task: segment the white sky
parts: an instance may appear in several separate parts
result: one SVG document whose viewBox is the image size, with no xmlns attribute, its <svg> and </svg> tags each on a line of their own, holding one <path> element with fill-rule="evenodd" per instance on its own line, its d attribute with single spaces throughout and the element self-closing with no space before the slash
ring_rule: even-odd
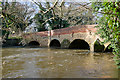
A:
<svg viewBox="0 0 120 80">
<path fill-rule="evenodd" d="M 64 0 L 66 2 L 105 2 L 116 1 L 120 1 L 118 0 Z M 15 1 L 20 2 L 28 2 L 33 0 L 0 0 L 0 1 L 4 1 L 15 2 Z M 33 1 L 40 2 L 47 2 L 45 1 L 50 2 L 55 2 L 57 0 L 35 0 Z M 62 0 L 58 0 L 61 2 Z"/>
</svg>

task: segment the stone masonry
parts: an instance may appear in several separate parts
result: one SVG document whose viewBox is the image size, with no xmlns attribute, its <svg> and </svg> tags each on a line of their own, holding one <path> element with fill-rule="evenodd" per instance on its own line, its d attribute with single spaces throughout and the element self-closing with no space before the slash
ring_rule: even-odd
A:
<svg viewBox="0 0 120 80">
<path fill-rule="evenodd" d="M 52 40 L 58 40 L 60 42 L 61 46 L 61 48 L 68 48 L 70 44 L 71 43 L 76 39 L 80 39 L 85 41 L 89 44 L 90 48 L 90 51 L 94 51 L 94 44 L 97 39 L 100 39 L 98 40 L 103 41 L 103 39 L 101 39 L 99 35 L 96 35 L 97 29 L 94 27 L 98 25 L 83 25 L 79 26 L 72 26 L 65 28 L 48 31 L 46 31 L 31 33 L 27 33 L 23 35 L 24 40 L 24 44 L 26 44 L 26 45 L 30 43 L 31 41 L 35 41 L 39 43 L 40 45 L 38 46 L 43 47 L 49 47 Z M 111 43 L 107 43 L 103 45 L 105 46 L 106 47 Z M 65 41 L 67 42 L 64 42 Z"/>
</svg>

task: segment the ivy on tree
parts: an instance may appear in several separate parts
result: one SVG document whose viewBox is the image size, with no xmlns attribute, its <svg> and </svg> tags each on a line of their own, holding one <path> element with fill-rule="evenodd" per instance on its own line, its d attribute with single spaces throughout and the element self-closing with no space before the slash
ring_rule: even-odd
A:
<svg viewBox="0 0 120 80">
<path fill-rule="evenodd" d="M 117 2 L 93 2 L 92 7 L 93 7 L 93 11 L 96 13 L 101 13 L 99 14 L 103 16 L 99 18 L 98 23 L 99 25 L 97 26 L 99 29 L 98 33 L 100 34 L 103 39 L 104 37 L 104 43 L 109 42 L 112 44 L 109 46 L 113 48 L 113 54 L 115 55 L 114 59 L 116 63 L 118 66 L 119 69 L 120 67 L 120 1 L 115 1 Z"/>
</svg>

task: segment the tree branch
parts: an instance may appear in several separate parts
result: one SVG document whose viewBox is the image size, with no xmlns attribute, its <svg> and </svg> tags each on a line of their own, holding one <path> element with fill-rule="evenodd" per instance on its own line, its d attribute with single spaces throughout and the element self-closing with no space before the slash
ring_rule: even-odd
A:
<svg viewBox="0 0 120 80">
<path fill-rule="evenodd" d="M 54 17 L 48 19 L 43 23 L 41 24 L 43 25 L 50 20 L 55 19 Z"/>
<path fill-rule="evenodd" d="M 43 12 L 43 14 L 46 14 L 47 13 L 57 5 L 58 1 L 59 0 L 56 0 L 56 1 L 52 7 L 47 10 L 48 11 Z"/>
<path fill-rule="evenodd" d="M 78 4 L 81 5 L 83 7 L 91 11 L 94 11 L 94 12 L 101 13 L 101 14 L 108 14 L 108 15 L 118 15 L 118 14 L 113 14 L 113 13 L 110 13 L 108 12 L 108 13 L 105 13 L 105 12 L 99 12 L 99 11 L 96 11 L 89 8 L 84 5 Z M 120 15 L 120 14 L 119 15 Z"/>
</svg>

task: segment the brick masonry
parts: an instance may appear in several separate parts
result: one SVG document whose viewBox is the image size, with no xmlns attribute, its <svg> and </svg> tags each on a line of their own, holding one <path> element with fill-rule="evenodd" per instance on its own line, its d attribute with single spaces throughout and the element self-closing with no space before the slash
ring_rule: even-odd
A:
<svg viewBox="0 0 120 80">
<path fill-rule="evenodd" d="M 98 40 L 103 41 L 103 39 L 101 39 L 99 35 L 96 35 L 97 29 L 94 27 L 98 25 L 82 25 L 80 26 L 73 26 L 61 29 L 58 29 L 49 31 L 45 31 L 33 33 L 28 33 L 23 35 L 24 40 L 25 44 L 27 44 L 31 42 L 31 41 L 35 41 L 39 42 L 41 48 L 42 47 L 49 47 L 51 41 L 55 39 L 59 41 L 61 43 L 61 47 L 64 48 L 68 48 L 71 42 L 72 42 L 76 39 L 81 39 L 85 41 L 89 44 L 90 48 L 90 51 L 94 51 L 94 44 L 97 39 L 100 39 Z M 107 43 L 103 45 L 105 46 L 106 47 L 111 43 Z M 67 43 L 63 41 L 67 40 L 68 41 Z"/>
</svg>

